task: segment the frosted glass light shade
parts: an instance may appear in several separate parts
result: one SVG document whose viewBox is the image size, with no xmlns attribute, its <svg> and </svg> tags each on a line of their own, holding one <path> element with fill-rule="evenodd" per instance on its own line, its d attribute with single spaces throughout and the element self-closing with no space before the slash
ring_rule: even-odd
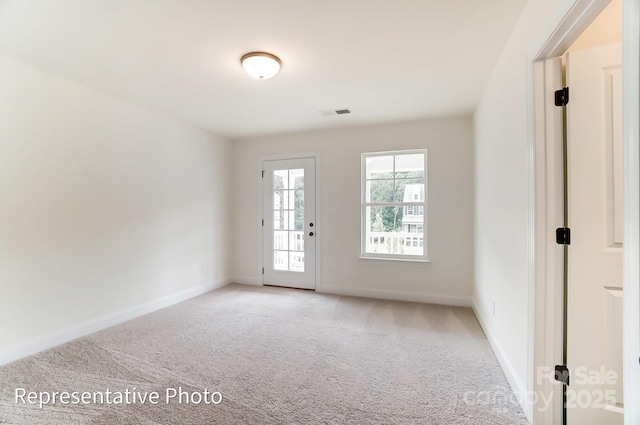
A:
<svg viewBox="0 0 640 425">
<path fill-rule="evenodd" d="M 251 52 L 242 56 L 241 61 L 243 67 L 250 76 L 257 79 L 269 79 L 275 76 L 279 72 L 281 64 L 279 58 L 271 54 L 263 52 Z"/>
</svg>

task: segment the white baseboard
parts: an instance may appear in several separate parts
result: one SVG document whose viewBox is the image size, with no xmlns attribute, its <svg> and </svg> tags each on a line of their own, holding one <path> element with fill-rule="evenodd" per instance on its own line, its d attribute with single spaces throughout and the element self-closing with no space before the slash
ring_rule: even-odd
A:
<svg viewBox="0 0 640 425">
<path fill-rule="evenodd" d="M 484 332 L 501 367 L 512 389 L 516 394 L 523 410 L 527 416 L 528 419 L 531 423 L 531 408 L 525 403 L 529 400 L 527 388 L 517 374 L 513 365 L 491 331 L 487 324 L 488 323 L 484 317 L 476 306 L 475 302 L 472 303 L 472 308 Z"/>
<path fill-rule="evenodd" d="M 323 285 L 315 289 L 317 292 L 340 295 L 363 297 L 392 300 L 415 302 L 467 307 L 471 307 L 471 299 L 463 297 L 448 296 L 414 293 L 365 288 L 348 288 L 340 286 Z"/>
<path fill-rule="evenodd" d="M 230 279 L 206 284 L 171 295 L 96 318 L 87 322 L 76 325 L 51 334 L 9 347 L 0 351 L 0 366 L 70 341 L 96 332 L 178 303 L 224 286 L 230 283 Z"/>
<path fill-rule="evenodd" d="M 263 285 L 262 280 L 261 278 L 249 277 L 237 277 L 231 279 L 232 282 L 241 284 L 257 286 L 261 286 Z"/>
</svg>

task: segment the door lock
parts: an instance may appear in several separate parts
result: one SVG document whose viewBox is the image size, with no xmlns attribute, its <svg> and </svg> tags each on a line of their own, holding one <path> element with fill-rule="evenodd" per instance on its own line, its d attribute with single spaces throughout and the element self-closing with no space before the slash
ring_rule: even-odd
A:
<svg viewBox="0 0 640 425">
<path fill-rule="evenodd" d="M 314 234 L 314 232 L 310 232 L 309 235 L 309 236 L 313 236 Z"/>
</svg>

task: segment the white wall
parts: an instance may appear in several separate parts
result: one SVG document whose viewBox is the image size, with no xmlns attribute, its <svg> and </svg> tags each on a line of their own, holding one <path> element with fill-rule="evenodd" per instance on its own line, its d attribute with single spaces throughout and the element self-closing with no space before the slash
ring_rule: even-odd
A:
<svg viewBox="0 0 640 425">
<path fill-rule="evenodd" d="M 473 254 L 473 206 L 472 123 L 470 117 L 456 118 L 274 136 L 235 141 L 233 145 L 233 236 L 233 278 L 239 283 L 260 284 L 260 228 L 258 224 L 258 161 L 262 155 L 318 151 L 321 155 L 321 185 L 322 208 L 320 212 L 322 244 L 320 248 L 322 258 L 320 290 L 341 293 L 451 303 L 468 304 L 471 294 Z M 428 148 L 428 243 L 431 264 L 360 260 L 360 153 L 413 148 Z"/>
<path fill-rule="evenodd" d="M 570 47 L 569 50 L 574 50 L 605 45 L 622 42 L 622 0 L 611 0 L 611 2 Z"/>
<path fill-rule="evenodd" d="M 528 2 L 492 75 L 474 115 L 475 183 L 475 271 L 474 306 L 487 334 L 493 342 L 499 357 L 515 390 L 524 392 L 533 387 L 527 370 L 533 354 L 530 344 L 532 336 L 529 331 L 530 300 L 533 294 L 529 292 L 530 276 L 530 242 L 528 231 L 530 200 L 529 174 L 530 168 L 528 147 L 532 115 L 531 84 L 528 77 L 532 70 L 532 57 L 551 32 L 550 24 L 555 25 L 569 2 L 564 0 L 540 0 Z"/>
<path fill-rule="evenodd" d="M 0 55 L 0 356 L 21 344 L 29 344 L 103 316 L 204 285 L 210 287 L 228 282 L 230 262 L 228 248 L 230 237 L 228 226 L 230 142 Z"/>
</svg>

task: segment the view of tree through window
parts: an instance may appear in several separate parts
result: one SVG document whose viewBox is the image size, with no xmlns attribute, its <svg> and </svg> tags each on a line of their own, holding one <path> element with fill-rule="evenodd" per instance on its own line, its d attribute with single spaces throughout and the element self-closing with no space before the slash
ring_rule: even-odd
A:
<svg viewBox="0 0 640 425">
<path fill-rule="evenodd" d="M 424 228 L 425 230 L 426 192 L 426 150 L 415 151 L 363 154 L 363 256 L 385 257 L 406 256 L 426 258 Z"/>
</svg>

